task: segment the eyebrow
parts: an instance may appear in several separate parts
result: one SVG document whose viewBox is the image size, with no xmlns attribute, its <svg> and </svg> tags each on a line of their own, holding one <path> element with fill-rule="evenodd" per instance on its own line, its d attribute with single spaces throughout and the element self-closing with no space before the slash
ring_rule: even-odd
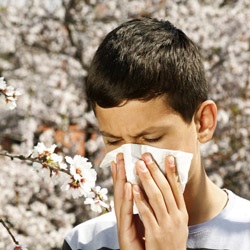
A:
<svg viewBox="0 0 250 250">
<path fill-rule="evenodd" d="M 168 126 L 162 126 L 160 127 L 151 127 L 147 128 L 139 133 L 133 136 L 130 137 L 134 138 L 137 138 L 150 134 L 160 131 L 164 129 L 167 129 Z M 122 137 L 117 136 L 105 131 L 100 131 L 100 132 L 102 136 L 116 139 L 120 138 Z"/>
<path fill-rule="evenodd" d="M 117 136 L 116 136 L 104 131 L 100 131 L 101 135 L 105 137 L 116 138 L 121 138 Z"/>
</svg>

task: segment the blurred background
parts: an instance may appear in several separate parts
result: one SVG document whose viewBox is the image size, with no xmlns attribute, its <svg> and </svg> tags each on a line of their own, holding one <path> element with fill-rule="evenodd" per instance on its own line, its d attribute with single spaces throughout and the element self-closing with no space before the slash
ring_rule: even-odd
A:
<svg viewBox="0 0 250 250">
<path fill-rule="evenodd" d="M 210 85 L 210 97 L 218 104 L 218 126 L 213 140 L 202 146 L 203 163 L 210 177 L 217 185 L 227 188 L 250 200 L 250 42 L 250 2 L 246 0 L 194 0 L 190 1 L 172 0 L 118 0 L 0 0 L 0 76 L 4 77 L 8 84 L 24 91 L 17 101 L 17 109 L 10 111 L 0 110 L 0 151 L 7 151 L 16 154 L 27 155 L 37 142 L 44 142 L 46 146 L 56 143 L 58 153 L 71 156 L 78 154 L 88 157 L 98 171 L 98 184 L 108 188 L 112 198 L 112 183 L 108 169 L 100 171 L 98 166 L 105 152 L 94 115 L 87 104 L 84 87 L 90 61 L 98 45 L 105 35 L 123 21 L 140 16 L 146 16 L 167 19 L 187 34 L 200 48 L 203 55 L 208 81 Z M 83 199 L 72 199 L 48 178 L 43 178 L 36 173 L 29 163 L 0 157 L 0 216 L 3 217 L 20 243 L 25 244 L 29 250 L 39 250 L 60 249 L 65 235 L 72 227 L 96 215 L 83 204 Z M 12 249 L 13 244 L 6 230 L 0 224 L 0 249 Z"/>
</svg>

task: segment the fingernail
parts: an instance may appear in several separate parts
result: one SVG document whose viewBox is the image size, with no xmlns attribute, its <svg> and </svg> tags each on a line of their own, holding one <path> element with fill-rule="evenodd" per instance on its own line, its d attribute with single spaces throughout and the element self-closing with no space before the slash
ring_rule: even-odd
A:
<svg viewBox="0 0 250 250">
<path fill-rule="evenodd" d="M 175 160 L 173 156 L 169 156 L 168 159 L 169 165 L 171 166 L 175 166 Z"/>
<path fill-rule="evenodd" d="M 151 155 L 147 154 L 146 154 L 144 158 L 146 163 L 149 164 L 151 164 L 153 161 Z"/>
<path fill-rule="evenodd" d="M 123 161 L 124 160 L 118 160 L 117 163 L 117 171 L 120 171 L 118 170 L 122 167 Z"/>
<path fill-rule="evenodd" d="M 138 185 L 133 185 L 133 189 L 136 193 L 140 193 L 140 189 Z"/>
<path fill-rule="evenodd" d="M 131 200 L 132 198 L 131 188 L 131 184 L 129 183 L 125 183 L 125 195 L 128 200 Z"/>
<path fill-rule="evenodd" d="M 142 172 L 148 172 L 148 170 L 144 162 L 140 160 L 140 161 L 137 162 L 137 164 Z"/>
<path fill-rule="evenodd" d="M 115 170 L 116 166 L 115 162 L 113 160 L 110 164 L 111 170 L 113 172 Z"/>
<path fill-rule="evenodd" d="M 116 160 L 117 162 L 121 160 L 123 160 L 123 154 L 122 153 L 118 153 L 116 156 Z"/>
</svg>

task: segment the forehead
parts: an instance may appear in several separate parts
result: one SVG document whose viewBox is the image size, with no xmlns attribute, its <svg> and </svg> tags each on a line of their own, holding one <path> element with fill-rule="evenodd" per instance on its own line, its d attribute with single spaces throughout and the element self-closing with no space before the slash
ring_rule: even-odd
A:
<svg viewBox="0 0 250 250">
<path fill-rule="evenodd" d="M 113 135 L 117 136 L 128 135 L 133 136 L 149 128 L 159 127 L 170 126 L 176 125 L 177 120 L 182 121 L 181 116 L 166 104 L 165 98 L 159 97 L 154 99 L 147 101 L 132 100 L 128 101 L 122 105 L 117 107 L 107 108 L 103 108 L 97 105 L 95 109 L 96 116 L 99 123 L 100 130 Z"/>
</svg>

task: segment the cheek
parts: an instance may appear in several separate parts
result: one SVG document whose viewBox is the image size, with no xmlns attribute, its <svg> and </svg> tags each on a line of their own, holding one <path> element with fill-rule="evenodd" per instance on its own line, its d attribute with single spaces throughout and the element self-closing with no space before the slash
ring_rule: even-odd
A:
<svg viewBox="0 0 250 250">
<path fill-rule="evenodd" d="M 106 151 L 109 152 L 113 150 L 114 150 L 120 146 L 115 146 L 107 144 L 105 144 Z"/>
<path fill-rule="evenodd" d="M 179 150 L 181 151 L 188 152 L 192 153 L 196 151 L 197 147 L 197 142 L 198 142 L 197 138 L 197 134 L 195 130 L 188 128 L 190 129 L 179 129 L 170 133 L 166 134 L 163 140 L 159 142 L 156 146 L 163 148 L 175 150 Z"/>
<path fill-rule="evenodd" d="M 188 127 L 188 128 L 180 130 L 179 130 L 180 132 L 175 135 L 173 139 L 172 137 L 170 141 L 169 139 L 169 145 L 174 149 L 182 151 L 191 153 L 196 154 L 199 149 L 199 142 L 197 138 L 197 133 L 195 128 L 193 127 Z"/>
</svg>

